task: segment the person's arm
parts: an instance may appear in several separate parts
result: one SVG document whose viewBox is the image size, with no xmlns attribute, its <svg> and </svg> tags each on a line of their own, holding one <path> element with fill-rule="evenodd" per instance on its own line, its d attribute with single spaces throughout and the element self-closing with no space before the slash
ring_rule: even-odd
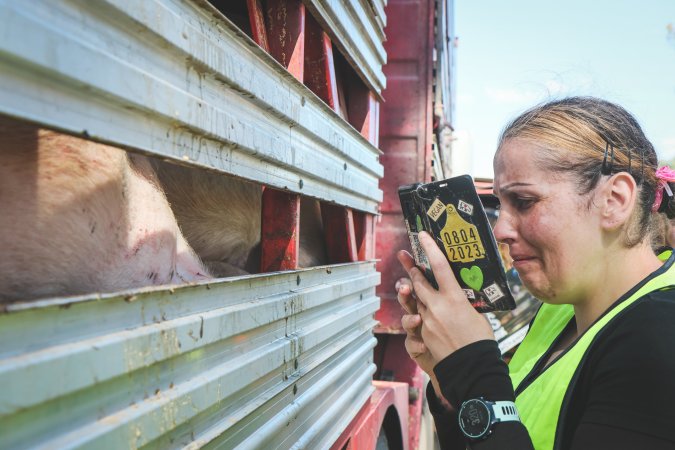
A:
<svg viewBox="0 0 675 450">
<path fill-rule="evenodd" d="M 442 399 L 437 396 L 431 383 L 429 383 L 426 392 L 426 396 L 430 411 L 434 419 L 435 426 L 441 450 L 464 450 L 466 447 L 464 437 L 459 428 L 457 411 L 453 408 L 449 408 L 447 404 Z"/>
<path fill-rule="evenodd" d="M 468 345 L 457 350 L 437 364 L 434 371 L 443 394 L 450 404 L 459 406 L 466 400 L 482 397 L 491 401 L 514 401 L 515 398 L 506 363 L 502 359 L 497 343 L 493 340 L 482 340 Z M 519 422 L 506 422 L 495 424 L 492 433 L 484 439 L 473 441 L 466 441 L 470 448 L 478 450 L 501 450 L 512 449 L 525 450 L 533 448 L 531 440 L 525 426 Z M 455 413 L 455 427 L 462 437 L 457 420 Z"/>
</svg>

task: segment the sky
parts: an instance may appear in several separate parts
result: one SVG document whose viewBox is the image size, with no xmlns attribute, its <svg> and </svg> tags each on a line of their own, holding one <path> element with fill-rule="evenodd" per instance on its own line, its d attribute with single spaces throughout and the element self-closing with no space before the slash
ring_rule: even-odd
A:
<svg viewBox="0 0 675 450">
<path fill-rule="evenodd" d="M 458 38 L 456 58 L 456 97 L 454 123 L 457 136 L 471 152 L 470 173 L 475 177 L 493 177 L 492 158 L 501 129 L 519 113 L 540 102 L 572 95 L 592 95 L 618 103 L 635 115 L 662 160 L 675 159 L 675 39 L 669 39 L 668 24 L 675 26 L 675 0 L 454 0 L 455 16 L 455 33 Z"/>
</svg>

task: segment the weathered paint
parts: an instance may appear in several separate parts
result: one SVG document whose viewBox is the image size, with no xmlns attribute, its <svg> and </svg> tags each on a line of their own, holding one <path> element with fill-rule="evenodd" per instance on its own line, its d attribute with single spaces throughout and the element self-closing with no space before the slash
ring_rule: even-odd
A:
<svg viewBox="0 0 675 450">
<path fill-rule="evenodd" d="M 263 193 L 262 201 L 261 260 L 260 272 L 267 272 L 294 269 L 298 269 L 298 258 L 300 215 L 300 197 L 296 194 L 280 191 L 270 188 L 266 188 Z"/>
<path fill-rule="evenodd" d="M 303 81 L 304 65 L 305 33 L 306 12 L 304 4 L 299 0 L 267 0 L 266 7 L 267 24 L 271 38 L 269 42 L 271 55 L 294 76 L 301 82 Z"/>
<path fill-rule="evenodd" d="M 408 433 L 408 384 L 400 382 L 374 381 L 373 384 L 376 389 L 369 402 L 364 405 L 355 418 L 344 431 L 335 443 L 331 446 L 331 450 L 354 450 L 379 448 L 376 444 L 379 435 L 383 427 L 394 435 L 387 435 L 389 448 L 399 448 L 406 450 L 410 449 Z M 385 424 L 385 419 L 393 423 Z M 392 415 L 387 418 L 387 412 Z M 393 410 L 397 414 L 392 414 Z"/>
<path fill-rule="evenodd" d="M 353 262 L 358 260 L 358 254 L 353 215 L 351 210 L 334 205 L 324 204 L 321 209 L 328 257 L 330 262 L 337 263 Z"/>
<path fill-rule="evenodd" d="M 384 39 L 384 27 L 387 18 L 383 15 L 376 18 L 367 2 L 363 0 L 354 1 L 332 0 L 303 0 L 308 9 L 321 24 L 331 38 L 364 81 L 376 95 L 380 96 L 386 86 L 386 82 L 382 67 L 386 62 L 386 53 L 382 43 Z"/>
<path fill-rule="evenodd" d="M 252 34 L 254 41 L 260 45 L 262 49 L 269 53 L 270 49 L 267 34 L 261 0 L 246 0 Z"/>
<path fill-rule="evenodd" d="M 4 32 L 0 47 L 0 112 L 98 140 L 237 175 L 247 179 L 373 213 L 383 196 L 376 182 L 382 174 L 378 150 L 334 111 L 207 2 L 101 0 L 97 2 L 0 2 L 0 25 Z"/>
<path fill-rule="evenodd" d="M 310 15 L 306 20 L 306 44 L 304 58 L 304 84 L 317 95 L 333 110 L 340 115 L 340 108 L 338 99 L 336 73 L 333 56 L 333 50 L 332 43 L 328 35 Z"/>
<path fill-rule="evenodd" d="M 46 447 L 57 448 L 138 448 L 148 445 L 166 449 L 188 445 L 230 448 L 289 448 L 298 447 L 317 448 L 331 445 L 371 393 L 373 314 L 380 304 L 373 291 L 380 279 L 371 262 L 239 278 L 167 289 L 153 288 L 118 294 L 56 299 L 10 306 L 0 317 L 0 382 L 5 388 L 0 395 L 0 448 Z"/>
<path fill-rule="evenodd" d="M 405 274 L 395 255 L 396 250 L 410 248 L 402 217 L 401 208 L 397 192 L 398 186 L 423 181 L 430 181 L 431 175 L 433 117 L 432 112 L 432 79 L 434 35 L 434 2 L 401 0 L 389 0 L 387 6 L 388 29 L 407 31 L 388 33 L 386 45 L 389 60 L 384 69 L 388 80 L 388 86 L 384 94 L 387 101 L 381 105 L 380 144 L 383 151 L 382 162 L 386 169 L 386 176 L 379 181 L 385 197 L 381 205 L 382 216 L 378 224 L 376 256 L 381 259 L 377 269 L 383 274 L 383 281 L 378 290 L 383 306 L 376 317 L 381 324 L 381 332 L 403 331 L 400 324 L 401 310 L 396 299 L 395 282 Z"/>
</svg>

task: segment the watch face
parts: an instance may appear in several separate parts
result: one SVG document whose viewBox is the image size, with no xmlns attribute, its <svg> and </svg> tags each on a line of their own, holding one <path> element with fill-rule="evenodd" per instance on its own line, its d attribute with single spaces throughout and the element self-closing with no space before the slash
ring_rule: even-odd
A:
<svg viewBox="0 0 675 450">
<path fill-rule="evenodd" d="M 466 435 L 472 438 L 478 438 L 483 436 L 490 428 L 490 412 L 487 406 L 482 401 L 475 399 L 465 402 L 462 406 L 459 415 L 459 423 L 461 428 Z"/>
</svg>

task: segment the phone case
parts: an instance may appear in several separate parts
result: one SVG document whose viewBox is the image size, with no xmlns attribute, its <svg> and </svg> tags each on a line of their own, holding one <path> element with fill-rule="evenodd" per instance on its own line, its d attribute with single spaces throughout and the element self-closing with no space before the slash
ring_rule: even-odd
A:
<svg viewBox="0 0 675 450">
<path fill-rule="evenodd" d="M 419 231 L 427 231 L 433 236 L 449 262 L 456 278 L 473 307 L 481 313 L 499 310 L 510 310 L 515 308 L 515 302 L 507 284 L 505 272 L 495 239 L 484 209 L 476 191 L 472 178 L 468 174 L 444 180 L 425 184 L 418 183 L 399 187 L 398 191 L 407 230 L 416 264 L 434 287 L 438 287 L 429 263 L 421 247 L 418 237 Z"/>
</svg>

